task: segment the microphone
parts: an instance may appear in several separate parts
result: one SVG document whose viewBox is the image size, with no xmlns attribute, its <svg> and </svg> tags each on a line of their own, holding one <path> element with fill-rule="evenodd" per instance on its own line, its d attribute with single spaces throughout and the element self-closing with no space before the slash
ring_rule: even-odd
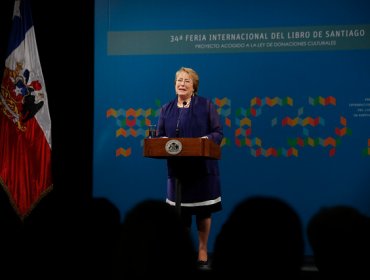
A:
<svg viewBox="0 0 370 280">
<path fill-rule="evenodd" d="M 180 110 L 179 116 L 177 121 L 176 130 L 176 138 L 180 137 L 179 136 L 179 125 L 181 117 L 182 111 L 184 110 Z M 184 108 L 187 104 L 187 102 L 185 101 L 183 101 L 183 107 L 181 108 Z"/>
</svg>

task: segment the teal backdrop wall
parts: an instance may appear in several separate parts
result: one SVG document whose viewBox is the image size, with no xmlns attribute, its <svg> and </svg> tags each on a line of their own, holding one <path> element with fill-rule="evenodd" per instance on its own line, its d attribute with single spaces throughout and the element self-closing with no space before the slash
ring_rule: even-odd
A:
<svg viewBox="0 0 370 280">
<path fill-rule="evenodd" d="M 260 0 L 246 1 L 139 1 L 95 0 L 95 38 L 93 180 L 93 196 L 108 198 L 118 207 L 123 215 L 138 202 L 147 198 L 165 199 L 166 185 L 166 161 L 143 157 L 143 140 L 146 136 L 146 125 L 158 122 L 159 107 L 175 97 L 174 84 L 174 72 L 182 66 L 194 68 L 200 75 L 199 94 L 212 99 L 217 106 L 223 122 L 225 135 L 220 162 L 224 210 L 214 215 L 210 242 L 211 252 L 215 237 L 231 210 L 242 199 L 255 194 L 280 197 L 292 205 L 298 212 L 305 226 L 312 215 L 322 207 L 340 204 L 351 205 L 370 215 L 370 2 L 365 0 L 279 1 Z M 311 250 L 306 243 L 306 254 L 310 256 Z"/>
</svg>

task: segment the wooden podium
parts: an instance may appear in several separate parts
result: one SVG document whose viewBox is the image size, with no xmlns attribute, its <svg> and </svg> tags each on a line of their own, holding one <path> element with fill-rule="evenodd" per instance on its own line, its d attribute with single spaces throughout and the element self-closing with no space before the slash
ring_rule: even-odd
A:
<svg viewBox="0 0 370 280">
<path fill-rule="evenodd" d="M 205 157 L 215 159 L 221 159 L 221 149 L 219 145 L 212 141 L 208 139 L 204 138 L 145 138 L 144 141 L 144 157 L 164 159 L 175 156 L 180 157 L 186 156 L 189 157 Z"/>
<path fill-rule="evenodd" d="M 144 141 L 144 148 L 143 153 L 144 157 L 160 159 L 165 159 L 173 157 L 202 157 L 219 160 L 221 157 L 221 150 L 220 146 L 211 140 L 204 138 L 145 138 Z M 181 209 L 181 180 L 178 178 L 176 178 L 175 193 L 175 201 L 176 209 L 180 215 Z"/>
</svg>

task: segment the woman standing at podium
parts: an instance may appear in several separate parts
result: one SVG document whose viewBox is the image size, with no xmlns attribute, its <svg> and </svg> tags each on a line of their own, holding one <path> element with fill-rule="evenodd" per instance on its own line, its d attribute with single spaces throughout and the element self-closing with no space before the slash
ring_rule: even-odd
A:
<svg viewBox="0 0 370 280">
<path fill-rule="evenodd" d="M 198 235 L 198 265 L 208 265 L 208 251 L 207 247 L 211 226 L 211 217 L 212 213 L 222 210 L 221 199 L 221 192 L 219 168 L 217 160 L 198 157 L 172 157 L 167 160 L 168 179 L 167 182 L 167 194 L 166 201 L 171 205 L 175 206 L 176 197 L 175 199 L 176 179 L 180 181 L 181 185 L 181 217 L 185 224 L 190 230 L 192 222 L 192 217 L 195 216 Z M 175 87 L 176 97 L 161 108 L 158 124 L 157 137 L 182 138 L 195 138 L 200 137 L 209 139 L 220 145 L 223 138 L 223 132 L 219 115 L 214 104 L 208 99 L 198 95 L 199 76 L 193 69 L 182 67 L 175 73 Z"/>
</svg>

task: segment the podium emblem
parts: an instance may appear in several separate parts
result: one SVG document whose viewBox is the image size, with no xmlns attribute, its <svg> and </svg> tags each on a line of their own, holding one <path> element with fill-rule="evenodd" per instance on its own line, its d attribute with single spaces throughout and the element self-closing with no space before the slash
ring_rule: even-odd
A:
<svg viewBox="0 0 370 280">
<path fill-rule="evenodd" d="M 172 155 L 176 155 L 180 153 L 182 149 L 182 143 L 179 141 L 175 139 L 173 139 L 166 142 L 165 147 L 166 152 Z"/>
</svg>

